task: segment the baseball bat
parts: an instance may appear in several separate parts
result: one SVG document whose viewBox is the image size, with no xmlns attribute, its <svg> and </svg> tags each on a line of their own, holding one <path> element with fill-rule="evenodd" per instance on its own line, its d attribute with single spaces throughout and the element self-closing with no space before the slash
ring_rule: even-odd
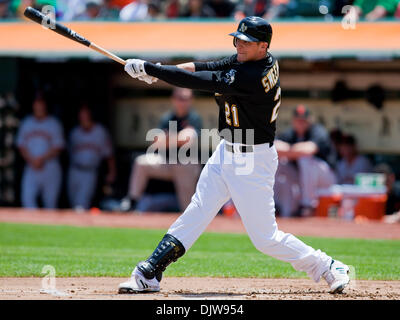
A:
<svg viewBox="0 0 400 320">
<path fill-rule="evenodd" d="M 47 28 L 65 37 L 88 47 L 105 56 L 106 56 L 123 65 L 127 62 L 114 54 L 90 41 L 69 28 L 65 26 L 46 16 L 39 11 L 31 7 L 27 7 L 24 12 L 24 15 L 31 20 L 45 27 L 48 26 Z"/>
</svg>

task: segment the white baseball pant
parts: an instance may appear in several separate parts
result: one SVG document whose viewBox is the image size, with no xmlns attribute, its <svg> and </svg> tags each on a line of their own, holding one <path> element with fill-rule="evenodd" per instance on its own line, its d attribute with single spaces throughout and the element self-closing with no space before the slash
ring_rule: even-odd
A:
<svg viewBox="0 0 400 320">
<path fill-rule="evenodd" d="M 97 176 L 97 168 L 89 169 L 82 169 L 71 166 L 68 172 L 68 183 L 67 187 L 69 200 L 71 207 L 77 209 L 75 208 L 89 209 L 91 204 L 92 199 L 96 190 Z"/>
<path fill-rule="evenodd" d="M 23 173 L 21 189 L 21 199 L 23 207 L 28 208 L 38 208 L 37 196 L 41 195 L 44 208 L 51 209 L 58 207 L 58 199 L 62 181 L 62 170 L 58 160 L 53 159 L 48 161 L 47 161 L 41 169 L 34 169 L 28 165 L 26 165 Z"/>
<path fill-rule="evenodd" d="M 181 216 L 173 224 L 167 232 L 182 242 L 187 251 L 204 231 L 226 201 L 232 199 L 240 215 L 246 230 L 255 247 L 260 251 L 277 259 L 290 263 L 296 270 L 306 272 L 310 278 L 318 282 L 325 271 L 329 269 L 332 258 L 319 250 L 315 250 L 292 235 L 278 230 L 275 215 L 275 207 L 273 193 L 274 180 L 278 164 L 278 155 L 274 146 L 270 147 L 269 143 L 254 145 L 254 152 L 244 153 L 233 153 L 225 149 L 226 140 L 222 140 L 211 157 L 206 164 L 201 174 L 194 194 L 189 205 Z M 235 150 L 238 144 L 233 144 Z M 244 169 L 245 167 L 253 170 Z"/>
</svg>

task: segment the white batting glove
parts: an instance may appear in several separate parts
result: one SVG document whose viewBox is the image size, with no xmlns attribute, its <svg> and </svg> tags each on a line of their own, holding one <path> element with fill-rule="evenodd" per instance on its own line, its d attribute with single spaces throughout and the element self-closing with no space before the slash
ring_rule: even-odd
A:
<svg viewBox="0 0 400 320">
<path fill-rule="evenodd" d="M 146 76 L 139 76 L 138 79 L 147 83 L 147 84 L 151 84 L 157 82 L 158 80 L 158 78 L 148 75 L 144 75 Z M 159 62 L 155 65 L 161 65 L 161 63 Z"/>
<path fill-rule="evenodd" d="M 124 69 L 132 78 L 137 78 L 142 77 L 147 75 L 145 71 L 144 64 L 146 61 L 138 59 L 128 59 Z"/>
</svg>

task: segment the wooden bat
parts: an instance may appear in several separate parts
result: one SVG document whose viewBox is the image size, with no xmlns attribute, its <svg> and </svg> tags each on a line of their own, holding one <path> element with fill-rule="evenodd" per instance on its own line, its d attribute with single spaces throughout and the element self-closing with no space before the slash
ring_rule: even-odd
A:
<svg viewBox="0 0 400 320">
<path fill-rule="evenodd" d="M 107 57 L 112 59 L 120 64 L 125 65 L 126 61 L 117 56 L 105 49 L 88 40 L 69 28 L 65 26 L 46 16 L 39 11 L 31 7 L 27 7 L 24 12 L 24 15 L 31 20 L 59 34 L 72 40 L 88 47 Z"/>
</svg>

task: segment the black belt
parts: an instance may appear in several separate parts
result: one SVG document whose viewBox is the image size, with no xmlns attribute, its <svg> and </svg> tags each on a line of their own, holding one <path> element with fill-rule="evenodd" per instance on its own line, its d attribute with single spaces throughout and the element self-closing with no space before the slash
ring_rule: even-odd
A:
<svg viewBox="0 0 400 320">
<path fill-rule="evenodd" d="M 238 145 L 239 152 L 242 153 L 247 153 L 255 151 L 252 145 Z M 233 145 L 226 143 L 225 144 L 226 150 L 233 153 L 237 152 L 236 150 L 235 152 Z M 269 142 L 269 147 L 271 147 L 273 146 L 273 142 Z"/>
</svg>

